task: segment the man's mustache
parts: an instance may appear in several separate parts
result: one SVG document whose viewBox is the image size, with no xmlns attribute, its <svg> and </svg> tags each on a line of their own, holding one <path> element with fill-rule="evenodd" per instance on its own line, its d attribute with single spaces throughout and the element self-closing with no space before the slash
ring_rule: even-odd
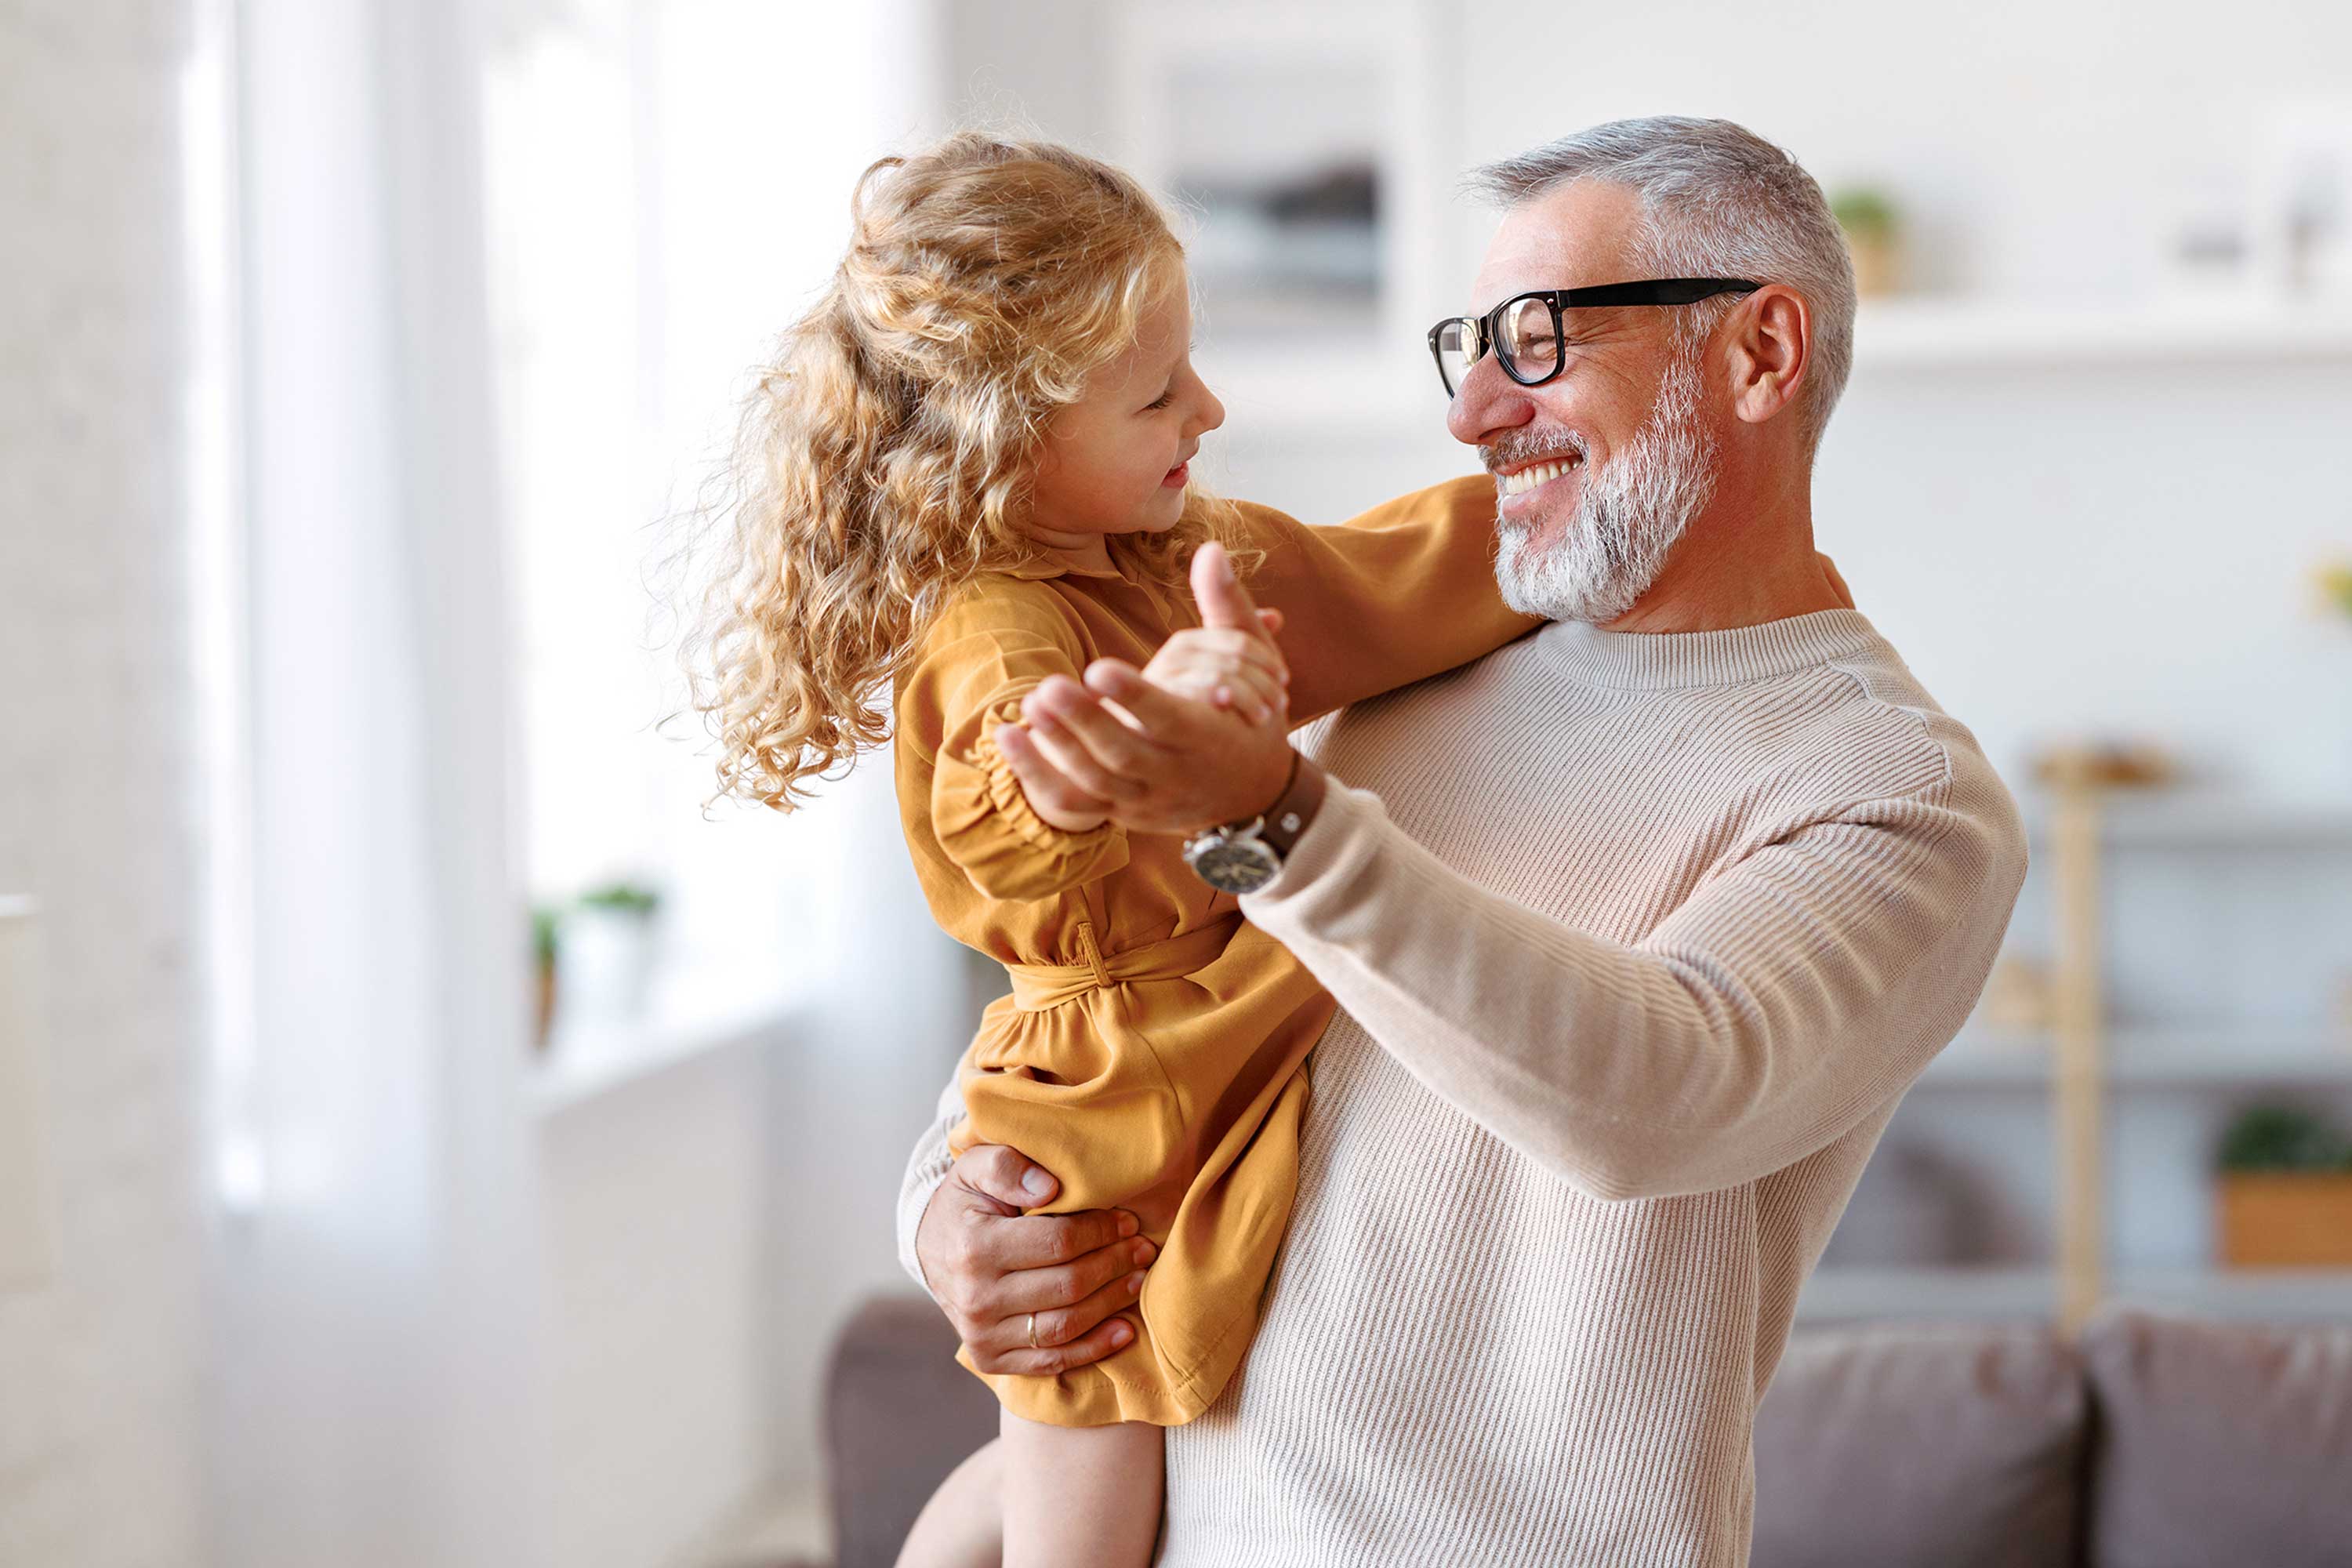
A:
<svg viewBox="0 0 2352 1568">
<path fill-rule="evenodd" d="M 1513 431 L 1481 447 L 1482 461 L 1490 473 L 1526 462 L 1570 455 L 1581 462 L 1589 458 L 1589 443 L 1580 432 L 1562 427 L 1544 431 L 1528 430 Z"/>
</svg>

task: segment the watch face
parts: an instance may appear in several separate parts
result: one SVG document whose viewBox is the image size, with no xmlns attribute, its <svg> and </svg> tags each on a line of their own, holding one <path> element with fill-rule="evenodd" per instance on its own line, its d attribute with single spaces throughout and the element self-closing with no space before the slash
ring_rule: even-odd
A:
<svg viewBox="0 0 2352 1568">
<path fill-rule="evenodd" d="M 1212 837 L 1200 841 L 1186 852 L 1187 861 L 1202 880 L 1219 890 L 1238 895 L 1254 891 L 1274 879 L 1282 863 L 1271 847 L 1254 837 Z"/>
</svg>

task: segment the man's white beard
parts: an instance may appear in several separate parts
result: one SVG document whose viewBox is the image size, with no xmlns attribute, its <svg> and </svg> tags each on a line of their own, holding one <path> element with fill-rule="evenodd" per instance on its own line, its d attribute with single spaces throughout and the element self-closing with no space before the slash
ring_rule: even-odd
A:
<svg viewBox="0 0 2352 1568">
<path fill-rule="evenodd" d="M 1577 507 L 1540 548 L 1534 540 L 1554 520 L 1498 521 L 1497 580 L 1506 603 L 1518 612 L 1554 620 L 1604 624 L 1623 616 L 1655 580 L 1675 543 L 1712 497 L 1718 449 L 1713 433 L 1699 421 L 1698 354 L 1676 352 L 1664 375 L 1651 416 L 1625 449 L 1599 468 L 1580 467 Z M 1570 433 L 1570 448 L 1582 450 L 1582 443 Z"/>
</svg>

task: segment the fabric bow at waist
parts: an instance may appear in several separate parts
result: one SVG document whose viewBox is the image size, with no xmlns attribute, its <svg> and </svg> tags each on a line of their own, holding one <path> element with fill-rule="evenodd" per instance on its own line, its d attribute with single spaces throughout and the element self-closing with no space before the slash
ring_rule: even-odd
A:
<svg viewBox="0 0 2352 1568">
<path fill-rule="evenodd" d="M 1086 961 L 1072 964 L 1008 964 L 1015 1005 L 1024 1011 L 1041 1011 L 1077 998 L 1097 989 L 1129 983 L 1181 979 L 1205 967 L 1224 951 L 1243 920 L 1235 913 L 1191 932 L 1107 954 L 1099 952 L 1091 923 L 1080 921 L 1076 928 L 1077 942 Z"/>
</svg>

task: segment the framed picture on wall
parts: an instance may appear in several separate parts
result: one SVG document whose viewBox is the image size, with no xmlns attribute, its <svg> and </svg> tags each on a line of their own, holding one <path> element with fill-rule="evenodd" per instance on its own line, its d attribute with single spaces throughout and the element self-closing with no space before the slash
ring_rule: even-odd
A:
<svg viewBox="0 0 2352 1568">
<path fill-rule="evenodd" d="M 2257 275 L 2266 288 L 2289 296 L 2352 300 L 2352 100 L 2309 101 L 2284 106 L 2268 116 L 2258 139 L 2252 253 Z"/>
<path fill-rule="evenodd" d="M 1117 99 L 1122 118 L 1118 155 L 1188 215 L 1202 360 L 1224 393 L 1248 406 L 1313 407 L 1336 417 L 1395 410 L 1414 385 L 1428 322 L 1449 307 L 1467 274 L 1463 257 L 1447 254 L 1458 226 L 1445 221 L 1455 160 L 1460 58 L 1442 44 L 1454 9 L 1449 0 L 1366 0 L 1354 5 L 1141 3 L 1124 7 Z"/>
</svg>

